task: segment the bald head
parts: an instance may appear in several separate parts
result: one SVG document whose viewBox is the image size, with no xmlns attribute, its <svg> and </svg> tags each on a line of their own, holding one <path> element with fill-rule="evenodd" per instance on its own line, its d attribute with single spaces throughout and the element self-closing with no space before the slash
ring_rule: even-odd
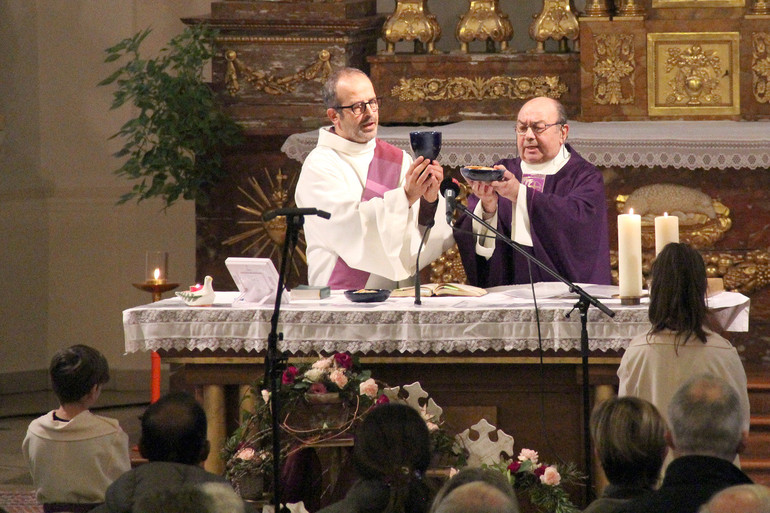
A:
<svg viewBox="0 0 770 513">
<path fill-rule="evenodd" d="M 544 164 L 549 162 L 557 156 L 567 138 L 569 129 L 565 109 L 558 101 L 547 97 L 538 97 L 530 100 L 521 107 L 517 116 L 517 149 L 522 160 L 529 164 Z M 538 133 L 535 127 L 547 127 Z"/>
<path fill-rule="evenodd" d="M 519 509 L 508 496 L 497 488 L 485 482 L 477 481 L 460 486 L 447 495 L 435 509 L 435 513 L 519 513 Z"/>
<path fill-rule="evenodd" d="M 770 490 L 765 486 L 757 484 L 747 484 L 729 487 L 719 492 L 712 497 L 707 504 L 700 509 L 700 513 L 770 513 Z"/>
</svg>

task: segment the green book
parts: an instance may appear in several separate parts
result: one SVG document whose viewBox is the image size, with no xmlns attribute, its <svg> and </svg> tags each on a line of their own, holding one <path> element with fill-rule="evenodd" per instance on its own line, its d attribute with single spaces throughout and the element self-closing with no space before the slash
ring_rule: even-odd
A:
<svg viewBox="0 0 770 513">
<path fill-rule="evenodd" d="M 326 286 L 320 286 L 298 285 L 290 291 L 290 296 L 292 300 L 316 300 L 325 298 L 330 296 L 330 287 Z"/>
</svg>

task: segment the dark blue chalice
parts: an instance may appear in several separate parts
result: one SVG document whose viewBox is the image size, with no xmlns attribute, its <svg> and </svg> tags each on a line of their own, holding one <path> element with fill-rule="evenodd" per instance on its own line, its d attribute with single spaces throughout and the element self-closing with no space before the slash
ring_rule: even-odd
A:
<svg viewBox="0 0 770 513">
<path fill-rule="evenodd" d="M 410 133 L 410 142 L 415 158 L 422 156 L 427 160 L 431 161 L 436 160 L 441 150 L 442 138 L 442 133 L 437 131 L 415 131 Z"/>
</svg>

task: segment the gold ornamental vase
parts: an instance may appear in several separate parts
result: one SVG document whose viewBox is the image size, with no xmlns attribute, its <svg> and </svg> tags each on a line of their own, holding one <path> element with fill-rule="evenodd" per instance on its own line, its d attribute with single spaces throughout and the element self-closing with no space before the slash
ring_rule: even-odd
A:
<svg viewBox="0 0 770 513">
<path fill-rule="evenodd" d="M 499 0 L 469 0 L 469 9 L 462 17 L 456 28 L 456 37 L 461 44 L 461 52 L 469 53 L 469 43 L 476 40 L 487 42 L 487 52 L 495 52 L 495 43 L 499 43 L 501 52 L 508 50 L 508 42 L 513 38 L 513 28 L 508 16 L 501 11 L 499 5 Z"/>
<path fill-rule="evenodd" d="M 415 41 L 415 53 L 439 53 L 435 48 L 435 42 L 441 38 L 441 28 L 434 15 L 430 14 L 427 5 L 427 0 L 396 0 L 395 11 L 388 17 L 383 26 L 382 36 L 386 43 L 386 49 L 384 53 L 389 54 L 395 53 L 395 44 L 400 41 Z"/>
</svg>

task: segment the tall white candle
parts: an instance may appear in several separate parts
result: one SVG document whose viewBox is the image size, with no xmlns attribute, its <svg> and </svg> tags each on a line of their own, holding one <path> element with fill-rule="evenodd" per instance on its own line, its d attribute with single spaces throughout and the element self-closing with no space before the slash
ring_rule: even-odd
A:
<svg viewBox="0 0 770 513">
<path fill-rule="evenodd" d="M 622 214 L 618 216 L 618 259 L 619 281 L 619 297 L 640 297 L 642 293 L 642 259 L 641 236 L 641 216 L 633 213 L 633 209 L 630 209 L 629 214 Z"/>
<path fill-rule="evenodd" d="M 655 217 L 655 240 L 656 256 L 661 252 L 666 245 L 673 242 L 678 244 L 679 240 L 679 222 L 677 216 L 670 216 L 664 211 L 664 215 Z"/>
</svg>

